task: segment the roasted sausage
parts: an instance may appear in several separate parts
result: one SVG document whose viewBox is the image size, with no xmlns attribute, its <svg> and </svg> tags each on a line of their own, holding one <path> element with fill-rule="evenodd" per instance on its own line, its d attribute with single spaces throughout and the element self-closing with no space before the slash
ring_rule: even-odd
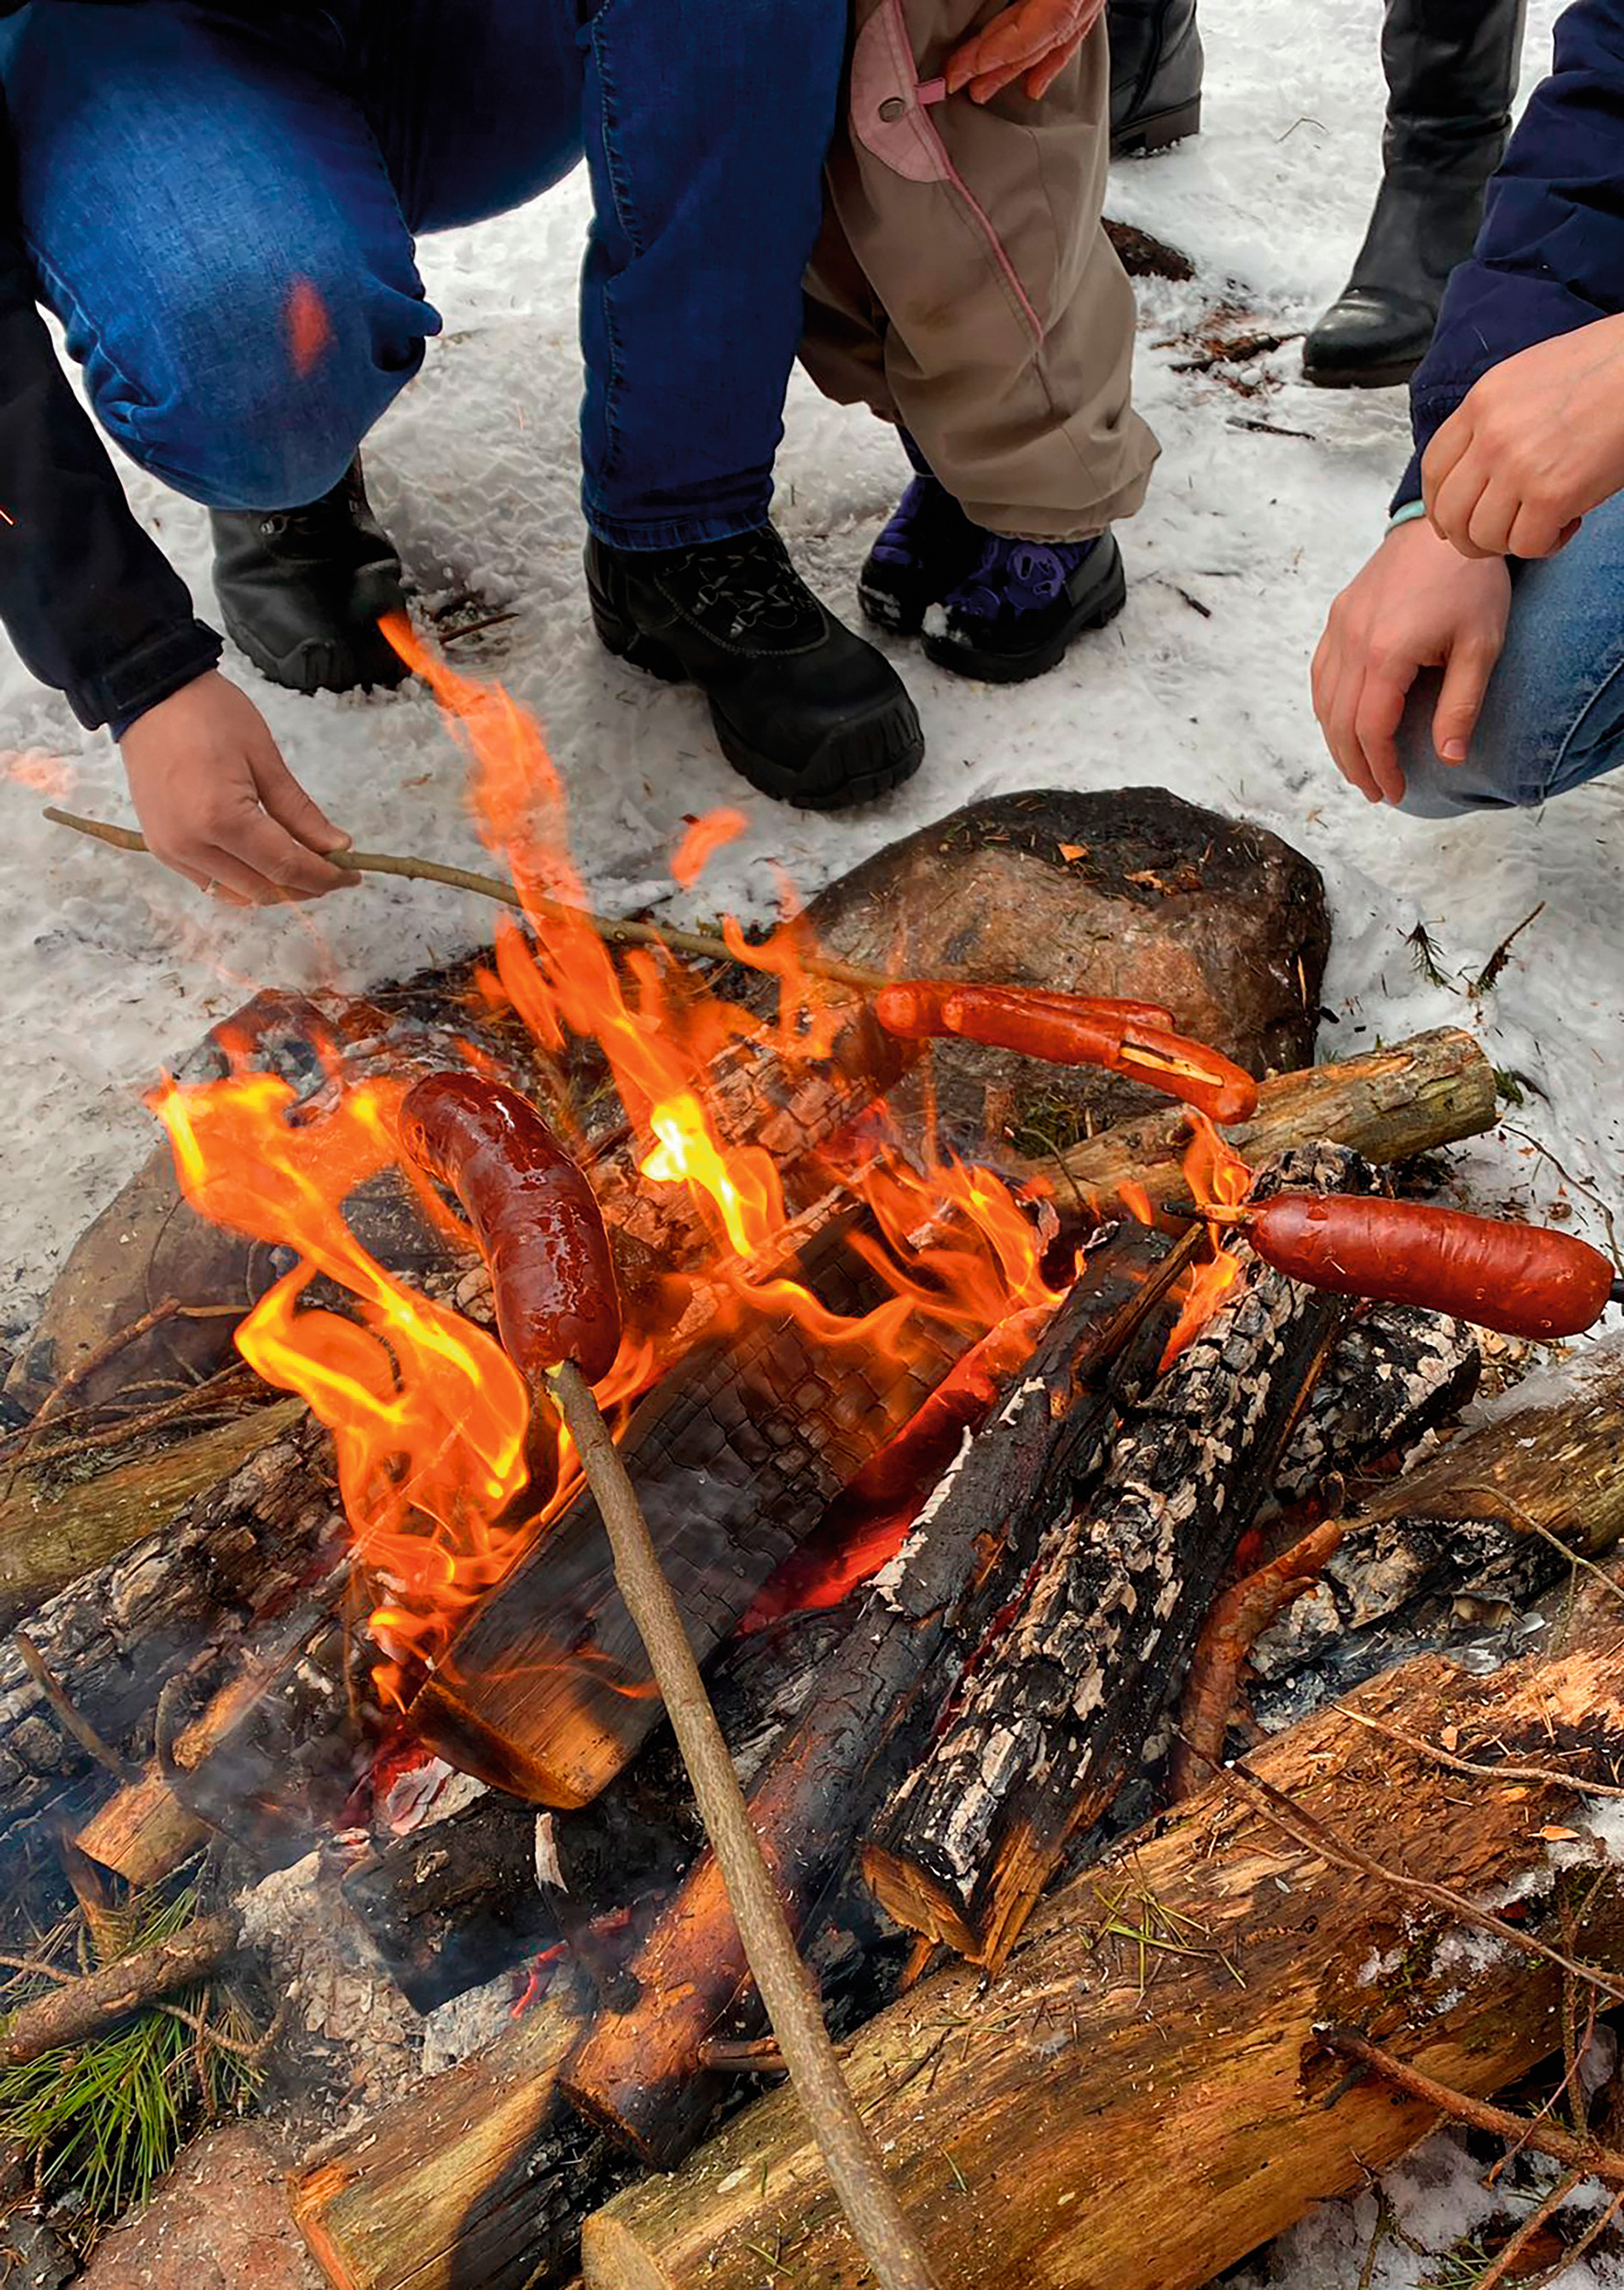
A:
<svg viewBox="0 0 1624 2290">
<path fill-rule="evenodd" d="M 981 1042 L 1058 1063 L 1098 1065 L 1193 1105 L 1217 1122 L 1231 1123 L 1249 1118 L 1257 1106 L 1257 1084 L 1243 1070 L 1213 1050 L 1168 1030 L 1157 1021 L 1168 1016 L 1158 1006 L 945 982 L 912 982 L 883 989 L 875 997 L 875 1012 L 888 1030 L 913 1038 L 951 1036 Z"/>
<path fill-rule="evenodd" d="M 1419 1203 L 1285 1193 L 1256 1206 L 1245 1219 L 1254 1250 L 1268 1264 L 1311 1285 L 1338 1293 L 1449 1312 L 1490 1329 L 1531 1338 L 1574 1335 L 1592 1326 L 1608 1300 L 1614 1275 L 1609 1261 L 1579 1239 L 1544 1228 L 1485 1218 Z"/>
<path fill-rule="evenodd" d="M 467 1072 L 431 1073 L 412 1087 L 401 1106 L 401 1138 L 412 1161 L 461 1202 L 490 1273 L 499 1330 L 506 1352 L 534 1388 L 549 1367 L 573 1359 L 589 1382 L 601 1380 L 614 1361 L 620 1339 L 620 1308 L 608 1235 L 591 1186 L 531 1103 L 510 1087 Z"/>
</svg>

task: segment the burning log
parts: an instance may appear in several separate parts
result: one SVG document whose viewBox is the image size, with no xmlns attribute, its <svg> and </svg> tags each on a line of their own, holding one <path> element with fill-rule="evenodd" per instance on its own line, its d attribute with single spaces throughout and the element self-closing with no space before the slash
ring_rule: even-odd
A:
<svg viewBox="0 0 1624 2290">
<path fill-rule="evenodd" d="M 1316 2040 L 1326 2023 L 1351 2023 L 1454 2091 L 1488 2095 L 1530 2071 L 1560 2039 L 1564 1973 L 1525 1945 L 1546 1942 L 1585 1962 L 1616 1967 L 1624 1945 L 1624 1884 L 1581 1827 L 1586 1779 L 1613 1780 L 1624 1757 L 1624 1630 L 1615 1595 L 1585 1599 L 1564 1652 L 1525 1657 L 1484 1680 L 1425 1657 L 1360 1690 L 1350 1706 L 1424 1743 L 1458 1733 L 1473 1758 L 1537 1767 L 1544 1779 L 1476 1784 L 1333 1711 L 1300 1724 L 1256 1755 L 1251 1770 L 1314 1822 L 1317 1845 L 1295 1837 L 1222 1778 L 1159 1829 L 1140 1834 L 1055 1897 L 990 1991 L 969 1966 L 930 1977 L 862 2031 L 847 2051 L 847 2068 L 943 2275 L 967 2290 L 1008 2290 L 1035 2283 L 1110 2284 L 1112 2290 L 1194 2290 L 1290 2224 L 1314 2202 L 1355 2189 L 1432 2128 L 1436 2108 L 1370 2080 L 1339 2091 L 1343 2067 Z M 752 2106 L 676 2176 L 632 2187 L 587 2224 L 583 2248 L 586 2290 L 759 2290 L 768 2251 L 774 2280 L 854 2285 L 855 2261 L 794 2107 L 777 2094 Z M 1515 1888 L 1529 1913 L 1524 1941 L 1463 1950 L 1458 1937 L 1474 1902 Z M 1582 1863 L 1565 1882 L 1542 1832 L 1559 1827 Z M 1415 1904 L 1416 1879 L 1459 1896 L 1462 1911 Z M 1406 1881 L 1369 1874 L 1370 1855 Z M 1391 1978 L 1393 1951 L 1403 1951 L 1405 1980 Z"/>
<path fill-rule="evenodd" d="M 991 1426 L 968 1444 L 921 1512 L 904 1546 L 871 1588 L 854 1628 L 821 1675 L 811 1705 L 750 1790 L 750 1811 L 794 1927 L 804 1933 L 829 1888 L 845 1872 L 864 1817 L 918 1747 L 994 1613 L 1023 1578 L 1046 1524 L 1097 1468 L 1124 1402 L 1152 1374 L 1167 1332 L 1162 1306 L 1174 1266 L 1158 1275 L 1151 1237 L 1132 1228 L 1095 1250 L 1056 1322 Z M 727 2081 L 702 2069 L 701 2048 L 749 1983 L 747 1967 L 713 1860 L 704 1856 L 630 1964 L 630 2001 L 609 2005 L 565 2069 L 561 2086 L 570 2101 L 647 2162 L 669 2168 L 699 2137 Z M 750 1998 L 748 2031 L 760 2007 Z"/>
<path fill-rule="evenodd" d="M 1239 1250 L 1235 1283 L 1139 1411 L 1097 1496 L 1050 1537 L 1015 1618 L 989 1649 L 952 1720 L 885 1810 L 863 1855 L 864 1876 L 896 1921 L 995 1966 L 1003 1962 L 1071 1840 L 1103 1817 L 1140 1760 L 1241 1536 L 1271 1490 L 1283 1451 L 1348 1313 L 1346 1304 L 1299 1285 Z M 1309 1183 L 1323 1190 L 1371 1191 L 1374 1178 L 1351 1154 L 1331 1148 L 1274 1164 L 1260 1190 Z"/>
<path fill-rule="evenodd" d="M 164 1776 L 154 1767 L 136 1780 L 121 1787 L 80 1829 L 72 1840 L 79 1852 L 97 1866 L 120 1877 L 136 1890 L 143 1890 L 159 1883 L 182 1866 L 209 1838 L 209 1826 L 182 1806 Z"/>
<path fill-rule="evenodd" d="M 1399 1161 L 1493 1128 L 1498 1102 L 1493 1068 L 1472 1036 L 1461 1029 L 1440 1029 L 1383 1051 L 1282 1075 L 1261 1085 L 1256 1116 L 1225 1133 L 1240 1157 L 1255 1167 L 1288 1151 L 1323 1140 L 1342 1144 L 1376 1164 Z M 1188 1140 L 1184 1114 L 1159 1112 L 1110 1128 L 1071 1148 L 1061 1159 L 1068 1176 L 1085 1194 L 1104 1203 L 1114 1200 L 1125 1183 L 1142 1187 L 1158 1204 L 1194 1206 L 1182 1162 Z"/>
<path fill-rule="evenodd" d="M 318 1427 L 306 1420 L 186 1507 L 177 1519 L 53 1597 L 29 1618 L 28 1635 L 60 1693 L 101 1737 L 138 1759 L 151 1753 L 151 1718 L 161 1690 L 212 1636 L 251 1633 L 255 1617 L 274 1615 L 311 1579 L 320 1579 L 342 1559 L 346 1535 L 328 1474 L 326 1441 Z M 93 1759 L 57 1714 L 19 1651 L 0 1642 L 0 1835 L 36 1819 L 68 1795 L 92 1768 Z"/>
<path fill-rule="evenodd" d="M 916 1324 L 912 1359 L 872 1348 L 861 1356 L 820 1352 L 789 1314 L 704 1343 L 633 1412 L 622 1448 L 701 1660 L 730 1633 L 762 1588 L 867 1460 L 921 1406 L 969 1341 L 969 1333 Z M 499 1788 L 564 1809 L 587 1804 L 620 1770 L 664 1714 L 642 1647 L 614 1583 L 608 1544 L 595 1502 L 583 1492 L 468 1618 L 411 1710 L 419 1735 L 452 1761 Z M 853 1317 L 878 1301 L 879 1288 L 835 1231 L 808 1252 L 807 1283 L 828 1309 Z"/>
</svg>

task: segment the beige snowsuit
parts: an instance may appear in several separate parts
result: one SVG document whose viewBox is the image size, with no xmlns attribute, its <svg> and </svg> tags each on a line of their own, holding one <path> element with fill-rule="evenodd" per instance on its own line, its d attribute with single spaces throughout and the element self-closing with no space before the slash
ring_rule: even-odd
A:
<svg viewBox="0 0 1624 2290">
<path fill-rule="evenodd" d="M 1132 288 L 1101 226 L 1109 143 L 1109 64 L 1103 19 L 1041 102 L 1028 100 L 1017 83 L 984 106 L 944 92 L 939 76 L 954 46 L 1002 9 L 1006 0 L 856 0 L 848 106 L 827 163 L 824 229 L 807 279 L 803 363 L 820 390 L 839 402 L 862 402 L 910 430 L 939 479 L 977 524 L 1024 539 L 1078 540 L 1138 508 L 1158 447 L 1130 401 L 1135 313 Z"/>
</svg>

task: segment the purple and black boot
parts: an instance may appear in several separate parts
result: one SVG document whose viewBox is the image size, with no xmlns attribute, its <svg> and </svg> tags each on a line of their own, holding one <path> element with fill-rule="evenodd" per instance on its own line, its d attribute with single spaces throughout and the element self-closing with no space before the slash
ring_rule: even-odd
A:
<svg viewBox="0 0 1624 2290">
<path fill-rule="evenodd" d="M 980 560 L 970 573 L 925 613 L 925 651 L 934 664 L 956 674 L 990 682 L 1015 683 L 1036 677 L 1056 666 L 1077 634 L 1104 626 L 1125 602 L 1125 576 L 1115 539 L 1109 532 L 1078 544 L 1040 544 L 985 534 Z"/>
<path fill-rule="evenodd" d="M 864 616 L 872 622 L 896 635 L 919 635 L 927 608 L 939 602 L 974 570 L 989 535 L 969 519 L 958 502 L 924 464 L 910 438 L 903 438 L 917 470 L 899 505 L 873 544 L 859 578 L 858 595 Z"/>
</svg>

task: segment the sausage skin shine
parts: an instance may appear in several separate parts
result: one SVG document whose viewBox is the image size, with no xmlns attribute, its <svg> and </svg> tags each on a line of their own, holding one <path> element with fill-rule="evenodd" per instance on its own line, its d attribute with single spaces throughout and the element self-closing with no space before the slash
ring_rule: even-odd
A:
<svg viewBox="0 0 1624 2290">
<path fill-rule="evenodd" d="M 402 1142 L 413 1161 L 460 1201 L 491 1276 L 499 1331 L 506 1352 L 534 1387 L 547 1369 L 574 1359 L 589 1382 L 607 1374 L 620 1346 L 621 1319 L 612 1257 L 598 1205 L 587 1180 L 528 1100 L 506 1085 L 464 1071 L 429 1074 L 409 1091 L 399 1116 Z"/>
<path fill-rule="evenodd" d="M 1311 1286 L 1377 1300 L 1418 1305 L 1454 1314 L 1485 1327 L 1527 1338 L 1574 1335 L 1592 1326 L 1609 1299 L 1614 1269 L 1607 1258 L 1577 1238 L 1545 1228 L 1479 1217 L 1420 1203 L 1286 1193 L 1261 1204 L 1248 1216 L 1246 1230 L 1255 1251 L 1269 1265 Z"/>
</svg>

